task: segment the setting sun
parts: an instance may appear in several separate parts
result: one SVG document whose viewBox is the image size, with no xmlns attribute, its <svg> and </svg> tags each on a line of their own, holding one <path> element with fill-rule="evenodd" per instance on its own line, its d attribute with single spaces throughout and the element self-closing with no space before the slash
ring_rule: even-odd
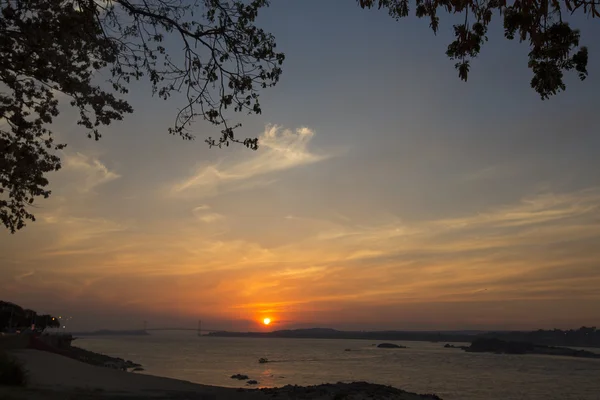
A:
<svg viewBox="0 0 600 400">
<path fill-rule="evenodd" d="M 263 321 L 264 325 L 269 325 L 271 323 L 271 319 L 269 318 L 264 318 Z"/>
</svg>

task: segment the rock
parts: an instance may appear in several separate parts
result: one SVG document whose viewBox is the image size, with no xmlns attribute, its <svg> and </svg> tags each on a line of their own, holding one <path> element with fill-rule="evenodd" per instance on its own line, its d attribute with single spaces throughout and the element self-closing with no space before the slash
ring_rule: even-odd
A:
<svg viewBox="0 0 600 400">
<path fill-rule="evenodd" d="M 248 379 L 247 384 L 252 385 L 254 385 L 258 384 L 258 381 L 254 380 L 249 380 Z"/>
<path fill-rule="evenodd" d="M 343 351 L 346 351 L 348 352 L 352 350 L 348 348 Z"/>
<path fill-rule="evenodd" d="M 467 346 L 458 346 L 450 344 L 449 345 L 448 343 L 443 346 L 445 348 L 452 348 L 463 349 L 463 350 L 469 347 Z"/>
<path fill-rule="evenodd" d="M 246 375 L 240 374 L 236 374 L 231 376 L 231 379 L 244 380 L 246 380 L 250 378 Z"/>
<path fill-rule="evenodd" d="M 407 348 L 404 346 L 398 345 L 390 343 L 382 343 L 376 346 L 379 348 Z"/>
<path fill-rule="evenodd" d="M 137 372 L 144 371 L 144 368 L 140 367 L 136 367 L 131 371 L 133 372 Z"/>
<path fill-rule="evenodd" d="M 266 363 L 270 361 L 266 358 L 260 358 L 258 362 L 261 363 Z"/>
<path fill-rule="evenodd" d="M 410 393 L 403 390 L 391 387 L 363 382 L 354 382 L 350 383 L 324 384 L 313 386 L 305 386 L 288 385 L 277 388 L 268 388 L 258 389 L 260 392 L 273 397 L 301 399 L 317 398 L 324 399 L 354 399 L 358 398 L 387 400 L 396 399 L 411 399 L 434 400 L 441 400 L 441 398 L 435 395 Z"/>
</svg>

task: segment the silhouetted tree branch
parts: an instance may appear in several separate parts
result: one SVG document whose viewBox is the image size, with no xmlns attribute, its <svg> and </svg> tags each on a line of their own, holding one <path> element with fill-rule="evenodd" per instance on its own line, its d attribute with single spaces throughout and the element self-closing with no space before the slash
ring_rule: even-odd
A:
<svg viewBox="0 0 600 400">
<path fill-rule="evenodd" d="M 62 93 L 70 98 L 70 105 L 79 109 L 79 123 L 89 131 L 88 136 L 97 140 L 101 137 L 100 129 L 134 110 L 125 100 L 115 97 L 127 93 L 130 81 L 148 78 L 154 94 L 166 100 L 175 92 L 184 93 L 186 101 L 168 132 L 186 139 L 194 139 L 189 127 L 194 118 L 200 117 L 223 127 L 221 137 L 205 139 L 210 146 L 223 146 L 235 142 L 256 150 L 259 142 L 256 138 L 237 139 L 232 131 L 239 125 L 229 126 L 224 113 L 230 108 L 237 112 L 260 113 L 259 90 L 275 85 L 279 81 L 284 55 L 275 51 L 274 36 L 253 25 L 260 8 L 268 6 L 268 0 L 237 1 L 232 0 L 0 0 L 0 191 L 0 221 L 13 233 L 24 226 L 26 220 L 36 220 L 30 209 L 35 197 L 48 197 L 46 173 L 61 168 L 60 158 L 54 152 L 64 148 L 66 144 L 55 144 L 48 126 L 59 113 L 57 94 Z M 183 48 L 182 54 L 167 51 L 163 43 L 168 37 L 178 38 Z M 97 71 L 110 70 L 108 83 L 95 79 Z"/>
<path fill-rule="evenodd" d="M 544 100 L 566 88 L 563 78 L 565 72 L 575 69 L 580 79 L 584 80 L 587 76 L 588 51 L 586 47 L 579 47 L 580 34 L 577 29 L 572 29 L 568 22 L 564 21 L 563 14 L 572 14 L 578 10 L 592 17 L 600 16 L 600 0 L 516 0 L 510 6 L 506 0 L 414 0 L 415 15 L 420 18 L 428 18 L 433 32 L 437 33 L 439 26 L 438 9 L 444 10 L 450 13 L 464 13 L 464 23 L 454 25 L 455 40 L 447 47 L 447 56 L 457 61 L 455 65 L 462 80 L 467 81 L 470 65 L 470 61 L 478 55 L 484 42 L 488 40 L 487 35 L 488 27 L 495 13 L 503 16 L 505 37 L 511 41 L 517 36 L 521 42 L 528 41 L 530 46 L 528 67 L 533 71 L 531 86 Z M 361 8 L 386 8 L 392 18 L 399 19 L 409 15 L 409 0 L 357 0 Z"/>
<path fill-rule="evenodd" d="M 258 138 L 237 138 L 233 131 L 239 124 L 229 125 L 225 116 L 226 111 L 260 113 L 259 91 L 276 84 L 282 72 L 283 54 L 277 51 L 274 37 L 253 24 L 260 9 L 269 5 L 268 0 L 0 0 L 0 221 L 13 233 L 25 226 L 27 220 L 36 220 L 30 209 L 36 197 L 49 197 L 47 173 L 62 167 L 56 152 L 66 145 L 55 143 L 48 127 L 59 113 L 57 94 L 62 93 L 79 112 L 78 124 L 87 129 L 89 138 L 100 139 L 100 128 L 134 111 L 129 103 L 118 97 L 127 93 L 131 80 L 148 79 L 155 95 L 167 100 L 175 93 L 184 94 L 185 100 L 168 132 L 193 140 L 190 124 L 197 116 L 223 128 L 219 137 L 205 139 L 209 146 L 227 146 L 231 143 L 240 143 L 252 149 L 258 149 Z M 530 85 L 545 99 L 564 89 L 563 75 L 565 71 L 576 70 L 583 81 L 587 75 L 588 49 L 579 46 L 580 33 L 563 20 L 563 15 L 582 12 L 593 17 L 599 16 L 599 0 L 518 0 L 509 6 L 505 0 L 414 0 L 415 14 L 419 17 L 427 17 L 434 32 L 439 30 L 438 8 L 454 13 L 464 13 L 464 23 L 454 26 L 455 40 L 448 46 L 447 55 L 455 60 L 460 79 L 467 80 L 471 59 L 477 56 L 486 40 L 488 26 L 495 12 L 504 16 L 505 36 L 509 39 L 517 38 L 530 43 L 529 66 L 534 74 Z M 362 8 L 386 8 L 391 16 L 398 19 L 409 14 L 409 0 L 357 0 Z M 166 39 L 177 40 L 182 51 L 166 50 Z M 108 82 L 100 81 L 98 71 L 109 71 Z"/>
</svg>

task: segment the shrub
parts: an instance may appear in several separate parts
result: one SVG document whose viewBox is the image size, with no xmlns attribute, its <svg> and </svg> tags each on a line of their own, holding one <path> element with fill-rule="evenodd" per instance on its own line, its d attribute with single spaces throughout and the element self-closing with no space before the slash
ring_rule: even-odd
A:
<svg viewBox="0 0 600 400">
<path fill-rule="evenodd" d="M 23 365 L 19 361 L 13 357 L 3 352 L 0 352 L 0 385 L 21 386 L 25 386 L 27 382 L 27 372 Z"/>
</svg>

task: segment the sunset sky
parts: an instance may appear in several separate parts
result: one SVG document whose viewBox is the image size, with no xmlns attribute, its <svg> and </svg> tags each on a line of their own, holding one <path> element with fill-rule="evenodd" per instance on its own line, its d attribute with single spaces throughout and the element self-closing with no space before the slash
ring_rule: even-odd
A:
<svg viewBox="0 0 600 400">
<path fill-rule="evenodd" d="M 199 140 L 190 143 L 166 134 L 182 102 L 153 99 L 147 83 L 133 85 L 129 99 L 137 112 L 105 129 L 100 142 L 87 139 L 73 112 L 65 109 L 53 127 L 60 140 L 69 144 L 63 153 L 63 170 L 51 175 L 52 198 L 38 201 L 34 212 L 39 219 L 15 235 L 0 230 L 0 298 L 38 311 L 73 316 L 72 329 L 129 328 L 168 326 L 195 327 L 199 318 L 207 329 L 259 330 L 262 318 L 271 318 L 270 329 L 320 326 L 344 329 L 495 329 L 572 328 L 600 324 L 600 46 L 600 21 L 581 18 L 582 44 L 590 46 L 589 79 L 582 83 L 569 74 L 567 91 L 545 102 L 529 87 L 528 45 L 504 40 L 500 20 L 494 23 L 480 58 L 474 61 L 468 83 L 462 83 L 444 51 L 451 40 L 452 19 L 441 17 L 441 32 L 435 37 L 425 21 L 412 17 L 396 22 L 384 12 L 360 10 L 355 1 L 277 0 L 263 12 L 258 24 L 275 35 L 279 49 L 287 54 L 279 86 L 262 92 L 262 116 L 229 115 L 231 120 L 244 123 L 237 134 L 262 138 L 257 153 L 238 146 L 210 150 L 202 140 L 220 129 L 198 120 L 193 127 Z"/>
</svg>

